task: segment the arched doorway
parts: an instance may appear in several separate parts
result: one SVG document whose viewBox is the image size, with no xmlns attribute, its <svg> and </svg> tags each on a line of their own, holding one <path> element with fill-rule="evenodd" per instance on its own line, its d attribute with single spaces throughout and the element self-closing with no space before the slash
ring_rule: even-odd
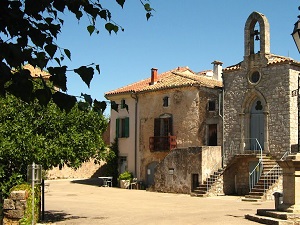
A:
<svg viewBox="0 0 300 225">
<path fill-rule="evenodd" d="M 264 149 L 264 120 L 263 105 L 261 100 L 257 99 L 252 103 L 252 105 L 250 113 L 250 145 L 251 143 L 250 149 L 253 150 L 260 150 L 259 143 L 262 149 Z M 257 142 L 258 140 L 259 144 Z"/>
</svg>

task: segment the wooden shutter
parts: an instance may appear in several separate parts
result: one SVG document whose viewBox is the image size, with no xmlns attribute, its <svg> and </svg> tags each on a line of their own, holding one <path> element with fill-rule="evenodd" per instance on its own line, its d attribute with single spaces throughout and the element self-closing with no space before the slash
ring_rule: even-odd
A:
<svg viewBox="0 0 300 225">
<path fill-rule="evenodd" d="M 160 122 L 161 124 L 160 118 L 155 118 L 154 121 L 154 136 L 157 137 L 157 136 L 161 136 L 160 133 Z"/>
<path fill-rule="evenodd" d="M 120 119 L 118 119 L 120 118 L 116 119 L 116 138 L 120 137 L 119 136 L 119 131 L 120 123 Z"/>
<path fill-rule="evenodd" d="M 129 137 L 129 117 L 127 117 L 124 119 L 125 125 L 125 137 Z"/>
</svg>

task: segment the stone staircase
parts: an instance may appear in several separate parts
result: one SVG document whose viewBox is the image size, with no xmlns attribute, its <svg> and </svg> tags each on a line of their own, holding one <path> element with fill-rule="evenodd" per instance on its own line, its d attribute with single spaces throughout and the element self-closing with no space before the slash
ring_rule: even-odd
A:
<svg viewBox="0 0 300 225">
<path fill-rule="evenodd" d="M 257 214 L 249 214 L 245 215 L 245 218 L 252 221 L 264 224 L 281 225 L 299 225 L 300 223 L 300 214 L 290 213 L 286 212 L 282 212 L 270 209 L 258 209 L 257 212 Z"/>
<path fill-rule="evenodd" d="M 253 202 L 265 200 L 265 192 L 276 182 L 280 175 L 278 171 L 280 168 L 276 162 L 276 161 L 271 159 L 265 155 L 263 157 L 263 169 L 262 174 L 258 181 L 251 190 L 252 191 L 241 200 L 244 201 L 253 201 Z"/>
<path fill-rule="evenodd" d="M 205 180 L 203 184 L 199 185 L 191 194 L 191 196 L 196 197 L 206 197 L 208 196 L 210 191 L 215 184 L 219 181 L 222 175 L 225 170 L 225 167 L 219 169 L 212 174 Z"/>
</svg>

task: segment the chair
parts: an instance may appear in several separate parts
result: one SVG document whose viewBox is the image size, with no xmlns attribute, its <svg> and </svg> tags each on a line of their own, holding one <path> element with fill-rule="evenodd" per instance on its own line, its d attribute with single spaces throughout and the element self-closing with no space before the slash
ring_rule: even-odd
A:
<svg viewBox="0 0 300 225">
<path fill-rule="evenodd" d="M 112 177 L 109 177 L 106 181 L 106 186 L 108 187 L 112 187 Z"/>
<path fill-rule="evenodd" d="M 130 189 L 134 189 L 133 188 L 134 185 L 136 190 L 137 189 L 137 185 L 138 183 L 137 178 L 133 178 L 132 182 L 130 184 Z"/>
</svg>

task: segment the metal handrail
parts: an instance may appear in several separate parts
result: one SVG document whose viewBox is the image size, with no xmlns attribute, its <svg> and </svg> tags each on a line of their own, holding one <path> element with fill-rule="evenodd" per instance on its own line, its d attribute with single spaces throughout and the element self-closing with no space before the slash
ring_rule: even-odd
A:
<svg viewBox="0 0 300 225">
<path fill-rule="evenodd" d="M 254 186 L 259 180 L 261 176 L 263 169 L 263 163 L 260 159 L 258 163 L 255 167 L 252 171 L 252 172 L 249 173 L 249 187 L 251 193 L 252 189 Z"/>
<path fill-rule="evenodd" d="M 277 180 L 280 175 L 282 175 L 282 169 L 277 163 L 276 165 L 272 167 L 272 169 L 266 173 L 263 174 L 265 178 L 264 181 L 264 191 L 265 193 L 269 186 L 269 185 L 273 183 Z M 284 160 L 290 153 L 290 151 L 286 151 L 280 159 L 280 161 Z"/>
<path fill-rule="evenodd" d="M 260 153 L 260 158 L 258 163 L 255 167 L 250 173 L 249 171 L 249 185 L 250 193 L 254 186 L 258 181 L 260 179 L 263 169 L 262 151 L 262 148 L 257 138 L 245 138 L 249 140 L 254 139 L 256 139 L 255 140 L 259 147 Z"/>
</svg>

